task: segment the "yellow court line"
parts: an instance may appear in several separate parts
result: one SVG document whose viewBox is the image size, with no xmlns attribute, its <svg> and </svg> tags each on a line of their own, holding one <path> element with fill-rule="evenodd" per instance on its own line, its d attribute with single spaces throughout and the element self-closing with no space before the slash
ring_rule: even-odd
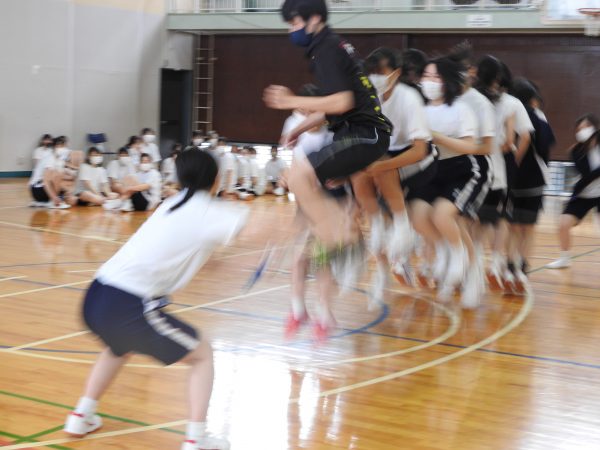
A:
<svg viewBox="0 0 600 450">
<path fill-rule="evenodd" d="M 368 356 L 352 358 L 343 360 L 326 361 L 308 365 L 308 367 L 327 367 L 345 364 L 362 362 L 391 357 L 411 353 L 435 346 L 446 341 L 457 333 L 460 327 L 461 321 L 459 315 L 443 305 L 438 304 L 428 299 L 421 297 L 416 297 L 431 303 L 437 308 L 442 309 L 450 321 L 450 325 L 444 333 L 438 337 L 430 341 L 411 347 L 396 351 Z M 388 289 L 391 292 L 404 294 L 404 292 L 396 290 Z"/>
<path fill-rule="evenodd" d="M 502 328 L 490 336 L 457 352 L 445 356 L 428 362 L 415 367 L 392 373 L 385 376 L 375 378 L 361 382 L 322 392 L 316 395 L 316 398 L 323 398 L 342 393 L 403 377 L 415 373 L 434 367 L 459 358 L 475 351 L 490 344 L 504 336 L 520 325 L 530 312 L 534 303 L 534 296 L 529 292 L 526 297 L 522 307 L 518 314 L 508 323 Z M 24 448 L 30 448 L 61 444 L 72 442 L 80 442 L 84 440 L 98 439 L 144 432 L 164 428 L 168 428 L 187 424 L 187 419 L 178 421 L 148 426 L 139 427 L 116 431 L 89 435 L 82 439 L 67 438 L 35 443 L 21 444 L 10 446 L 2 447 L 3 450 L 14 450 Z M 296 398 L 290 400 L 289 404 L 296 404 L 302 399 Z"/>
<path fill-rule="evenodd" d="M 48 286 L 43 288 L 39 288 L 35 289 L 4 294 L 0 295 L 0 298 L 12 297 L 26 294 L 47 291 L 67 287 L 83 284 L 89 283 L 93 280 L 86 280 L 70 283 L 60 285 Z"/>
<path fill-rule="evenodd" d="M 56 357 L 47 355 L 39 355 L 28 352 L 23 352 L 22 349 L 34 347 L 42 344 L 64 340 L 74 337 L 84 335 L 90 333 L 90 330 L 85 330 L 39 341 L 23 344 L 17 347 L 13 347 L 5 349 L 0 349 L 0 352 L 5 352 L 12 353 L 24 356 L 68 362 L 77 362 L 89 364 L 89 360 L 81 360 L 69 358 Z M 208 307 L 235 300 L 263 294 L 270 292 L 291 287 L 290 283 L 279 286 L 242 294 L 198 305 L 182 308 L 172 312 L 171 314 L 178 314 Z M 164 366 L 146 365 L 141 365 L 127 364 L 127 366 L 132 367 L 162 368 Z M 171 368 L 176 366 L 167 366 Z M 84 282 L 90 282 L 88 280 Z"/>
<path fill-rule="evenodd" d="M 26 276 L 14 276 L 12 277 L 0 278 L 0 282 L 8 281 L 18 279 L 26 278 Z"/>
</svg>

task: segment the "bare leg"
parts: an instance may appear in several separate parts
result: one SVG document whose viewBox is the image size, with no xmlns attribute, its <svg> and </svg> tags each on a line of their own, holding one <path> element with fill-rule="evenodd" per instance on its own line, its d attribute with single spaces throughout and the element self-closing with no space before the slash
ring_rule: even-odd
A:
<svg viewBox="0 0 600 450">
<path fill-rule="evenodd" d="M 334 284 L 332 275 L 329 267 L 325 267 L 320 270 L 316 274 L 319 291 L 319 320 L 321 325 L 326 326 L 332 326 L 336 323 L 331 309 L 331 302 Z"/>
<path fill-rule="evenodd" d="M 115 356 L 108 347 L 101 352 L 92 369 L 87 381 L 84 396 L 95 400 L 99 400 L 116 376 L 127 360 L 125 356 L 121 357 Z"/>
<path fill-rule="evenodd" d="M 406 210 L 404 198 L 404 194 L 401 187 L 399 174 L 397 170 L 392 170 L 377 175 L 375 181 L 378 188 L 393 214 L 404 213 Z"/>
<path fill-rule="evenodd" d="M 57 205 L 60 203 L 60 198 L 57 196 L 60 191 L 60 186 L 61 174 L 53 170 L 46 170 L 43 175 L 43 185 L 44 189 L 54 204 Z"/>
<path fill-rule="evenodd" d="M 93 205 L 101 205 L 105 203 L 106 199 L 104 196 L 87 191 L 83 192 L 79 194 L 79 199 L 83 201 L 88 202 Z"/>
<path fill-rule="evenodd" d="M 441 235 L 435 226 L 432 220 L 432 216 L 433 210 L 431 205 L 421 200 L 415 200 L 410 203 L 409 214 L 413 227 L 424 239 L 427 243 L 432 244 L 441 239 Z"/>
<path fill-rule="evenodd" d="M 213 355 L 211 345 L 207 340 L 203 338 L 197 347 L 185 357 L 182 361 L 191 366 L 189 381 L 189 416 L 190 422 L 205 422 L 207 417 L 207 413 L 212 392 L 214 374 Z"/>
<path fill-rule="evenodd" d="M 457 222 L 458 214 L 458 210 L 455 205 L 446 199 L 439 199 L 434 202 L 432 219 L 435 226 L 444 239 L 453 247 L 458 247 L 461 243 L 461 231 Z"/>
<path fill-rule="evenodd" d="M 566 252 L 571 249 L 571 241 L 570 230 L 577 225 L 578 220 L 575 216 L 564 214 L 560 216 L 559 235 L 561 251 Z"/>
</svg>

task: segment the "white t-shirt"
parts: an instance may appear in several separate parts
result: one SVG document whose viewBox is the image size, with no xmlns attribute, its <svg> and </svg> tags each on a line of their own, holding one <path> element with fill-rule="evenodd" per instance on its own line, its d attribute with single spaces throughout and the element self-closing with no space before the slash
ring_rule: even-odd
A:
<svg viewBox="0 0 600 450">
<path fill-rule="evenodd" d="M 295 111 L 285 120 L 282 131 L 282 135 L 286 135 L 289 133 L 304 121 L 308 117 L 296 111 Z"/>
<path fill-rule="evenodd" d="M 145 299 L 151 299 L 170 294 L 186 286 L 206 261 L 217 246 L 228 244 L 238 233 L 246 223 L 249 209 L 211 198 L 207 192 L 198 192 L 184 205 L 172 212 L 167 211 L 184 197 L 185 190 L 164 202 L 117 253 L 98 270 L 96 277 L 102 282 Z"/>
<path fill-rule="evenodd" d="M 120 159 L 117 159 L 110 162 L 107 168 L 107 174 L 108 178 L 118 181 L 122 181 L 126 176 L 130 175 L 134 175 L 136 172 L 135 167 L 132 161 L 126 163 L 122 163 Z"/>
<path fill-rule="evenodd" d="M 161 199 L 161 177 L 159 171 L 152 169 L 146 172 L 142 171 L 137 172 L 137 177 L 141 185 L 142 184 L 150 184 L 150 189 L 141 193 L 149 202 L 148 209 L 153 209 L 160 203 Z"/>
<path fill-rule="evenodd" d="M 265 168 L 265 173 L 268 181 L 274 182 L 278 181 L 280 177 L 283 170 L 287 167 L 285 163 L 280 157 L 275 159 L 271 159 L 266 163 Z"/>
<path fill-rule="evenodd" d="M 144 153 L 148 154 L 152 158 L 152 162 L 155 164 L 159 163 L 162 159 L 157 145 L 156 144 L 152 142 L 152 143 L 143 144 L 141 152 Z"/>
<path fill-rule="evenodd" d="M 52 169 L 62 171 L 65 165 L 65 161 L 61 158 L 56 154 L 56 153 L 52 152 L 48 154 L 35 165 L 32 175 L 29 181 L 29 186 L 41 186 L 43 183 L 44 172 L 48 169 Z"/>
<path fill-rule="evenodd" d="M 33 159 L 34 163 L 36 163 L 40 161 L 46 156 L 50 154 L 52 154 L 53 151 L 51 147 L 44 147 L 42 146 L 35 149 L 33 155 Z"/>
<path fill-rule="evenodd" d="M 306 132 L 300 135 L 294 149 L 294 158 L 303 157 L 311 153 L 318 151 L 333 142 L 333 133 L 323 126 L 319 130 L 311 132 Z"/>
<path fill-rule="evenodd" d="M 451 105 L 444 104 L 440 105 L 427 105 L 425 109 L 429 125 L 431 130 L 452 138 L 474 137 L 477 135 L 476 128 L 477 128 L 475 116 L 469 107 L 464 102 L 456 101 Z M 446 159 L 463 155 L 438 145 L 440 153 L 440 159 Z"/>
<path fill-rule="evenodd" d="M 524 106 L 518 99 L 504 92 L 496 104 L 496 120 L 503 124 L 500 128 L 501 133 L 496 134 L 500 147 L 506 142 L 506 129 L 504 126 L 505 121 L 510 117 L 515 117 L 515 132 L 520 135 L 530 133 L 534 131 L 534 127 Z"/>
<path fill-rule="evenodd" d="M 430 142 L 432 138 L 427 121 L 424 102 L 421 96 L 415 89 L 403 84 L 397 84 L 388 100 L 382 103 L 382 111 L 386 117 L 388 117 L 394 126 L 390 142 L 390 151 L 401 150 L 411 146 L 413 141 L 420 139 Z"/>
<path fill-rule="evenodd" d="M 162 163 L 161 169 L 164 182 L 169 183 L 178 183 L 177 179 L 175 161 L 172 157 L 167 157 Z"/>
<path fill-rule="evenodd" d="M 96 192 L 100 192 L 103 184 L 108 183 L 107 170 L 100 166 L 95 167 L 85 163 L 80 167 L 75 193 L 78 194 L 89 189 L 84 182 L 89 181 L 91 185 Z"/>
</svg>

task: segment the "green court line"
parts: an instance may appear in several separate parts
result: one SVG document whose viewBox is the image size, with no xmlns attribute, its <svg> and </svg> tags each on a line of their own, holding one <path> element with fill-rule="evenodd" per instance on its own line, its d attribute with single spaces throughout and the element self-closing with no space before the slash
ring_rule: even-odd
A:
<svg viewBox="0 0 600 450">
<path fill-rule="evenodd" d="M 56 407 L 68 410 L 73 410 L 74 407 L 42 399 L 37 398 L 2 390 L 0 390 L 0 395 L 3 395 L 24 400 L 26 400 L 38 403 Z M 126 423 L 141 426 L 149 426 L 153 424 L 151 424 L 135 420 L 112 415 L 107 414 L 103 413 L 96 413 L 101 417 Z M 177 430 L 169 428 L 165 428 L 161 430 L 181 435 L 185 435 L 184 431 Z"/>
<path fill-rule="evenodd" d="M 7 437 L 11 439 L 17 439 L 17 441 L 10 444 L 11 445 L 18 443 L 24 442 L 28 442 L 32 443 L 39 442 L 32 439 L 30 439 L 26 441 L 23 441 L 27 438 L 21 436 L 6 432 L 0 430 L 0 436 Z M 47 447 L 59 450 L 73 450 L 73 449 L 66 447 L 55 445 L 49 445 Z"/>
<path fill-rule="evenodd" d="M 63 429 L 64 425 L 61 424 L 61 425 L 27 436 L 20 438 L 15 442 L 12 444 L 18 444 L 24 442 L 31 442 L 40 437 L 46 435 L 56 432 Z"/>
</svg>

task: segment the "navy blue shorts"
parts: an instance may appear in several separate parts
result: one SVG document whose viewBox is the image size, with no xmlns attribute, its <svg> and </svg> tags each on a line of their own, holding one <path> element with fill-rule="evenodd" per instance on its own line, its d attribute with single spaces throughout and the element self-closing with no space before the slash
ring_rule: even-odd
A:
<svg viewBox="0 0 600 450">
<path fill-rule="evenodd" d="M 86 293 L 83 308 L 83 317 L 90 330 L 101 338 L 116 356 L 122 356 L 128 353 L 133 352 L 152 356 L 166 365 L 172 364 L 180 360 L 197 347 L 199 343 L 198 334 L 194 328 L 155 308 L 159 305 L 154 301 L 146 301 L 139 297 L 95 280 Z"/>
</svg>

